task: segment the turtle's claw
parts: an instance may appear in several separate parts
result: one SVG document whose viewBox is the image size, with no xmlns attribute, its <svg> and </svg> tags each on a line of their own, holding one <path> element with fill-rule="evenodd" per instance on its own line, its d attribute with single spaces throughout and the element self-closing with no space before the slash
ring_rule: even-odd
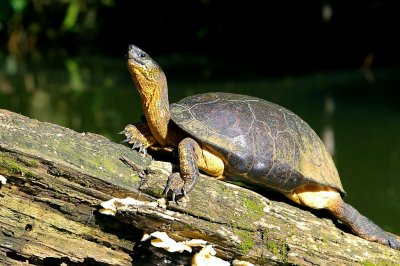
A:
<svg viewBox="0 0 400 266">
<path fill-rule="evenodd" d="M 176 198 L 177 196 L 186 195 L 186 193 L 183 189 L 184 185 L 184 182 L 181 177 L 179 173 L 175 172 L 177 173 L 172 173 L 169 177 L 165 188 L 163 192 L 163 196 L 164 194 L 168 199 L 169 193 L 171 196 L 172 201 L 176 202 Z"/>
<path fill-rule="evenodd" d="M 134 144 L 132 145 L 132 149 L 136 149 L 136 148 L 140 147 L 140 143 L 138 141 L 134 141 L 132 142 L 131 140 L 130 144 Z"/>
<path fill-rule="evenodd" d="M 177 194 L 173 193 L 172 194 L 172 201 L 175 202 L 176 202 L 175 199 L 175 195 Z"/>
<path fill-rule="evenodd" d="M 147 153 L 147 150 L 142 144 L 139 148 L 139 153 L 143 154 L 145 157 Z"/>
<path fill-rule="evenodd" d="M 396 237 L 389 233 L 387 233 L 387 243 L 388 241 L 387 245 L 392 248 L 398 250 L 400 250 L 400 242 Z"/>
<path fill-rule="evenodd" d="M 147 154 L 146 147 L 148 146 L 147 143 L 146 139 L 142 134 L 135 126 L 131 125 L 127 125 L 124 130 L 119 133 L 119 134 L 123 134 L 126 136 L 126 140 L 121 141 L 121 143 L 127 143 L 132 145 L 132 149 L 138 149 L 139 153 L 145 156 Z"/>
</svg>

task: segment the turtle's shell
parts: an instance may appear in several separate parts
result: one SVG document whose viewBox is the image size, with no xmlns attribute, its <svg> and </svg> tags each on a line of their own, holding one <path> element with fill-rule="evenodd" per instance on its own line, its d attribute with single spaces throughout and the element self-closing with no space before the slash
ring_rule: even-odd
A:
<svg viewBox="0 0 400 266">
<path fill-rule="evenodd" d="M 287 193 L 305 184 L 320 184 L 336 188 L 343 194 L 345 194 L 336 168 L 330 155 L 320 139 L 307 123 L 290 111 L 276 104 L 255 97 L 226 93 L 206 93 L 188 97 L 170 106 L 172 120 L 184 131 L 192 137 L 215 152 L 224 161 L 225 167 L 224 174 L 228 179 L 237 180 Z"/>
</svg>

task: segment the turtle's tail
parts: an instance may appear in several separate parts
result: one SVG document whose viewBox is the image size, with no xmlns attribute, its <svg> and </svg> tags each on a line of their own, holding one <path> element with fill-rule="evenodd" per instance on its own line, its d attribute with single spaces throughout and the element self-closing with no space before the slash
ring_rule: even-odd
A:
<svg viewBox="0 0 400 266">
<path fill-rule="evenodd" d="M 400 242 L 399 237 L 385 231 L 366 217 L 359 213 L 356 209 L 339 198 L 335 203 L 328 207 L 328 209 L 335 217 L 346 225 L 357 235 L 367 240 L 379 243 L 390 247 L 395 249 L 400 250 Z"/>
</svg>

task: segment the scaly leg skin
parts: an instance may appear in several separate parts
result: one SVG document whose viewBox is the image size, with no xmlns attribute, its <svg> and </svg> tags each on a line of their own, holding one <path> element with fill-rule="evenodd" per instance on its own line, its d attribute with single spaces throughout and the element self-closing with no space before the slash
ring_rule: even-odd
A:
<svg viewBox="0 0 400 266">
<path fill-rule="evenodd" d="M 173 201 L 175 201 L 175 197 L 182 195 L 186 196 L 193 188 L 199 176 L 198 159 L 202 154 L 201 148 L 196 141 L 190 138 L 185 138 L 180 142 L 178 146 L 178 150 L 180 166 L 180 173 L 174 173 L 169 176 L 167 184 L 164 190 L 164 193 L 167 197 L 169 192 L 171 192 L 171 196 Z"/>
<path fill-rule="evenodd" d="M 140 123 L 133 125 L 130 124 L 126 126 L 122 132 L 119 133 L 126 135 L 126 140 L 122 141 L 132 145 L 132 149 L 138 149 L 139 153 L 143 154 L 145 156 L 147 152 L 146 149 L 156 143 L 156 141 L 146 123 Z"/>
<path fill-rule="evenodd" d="M 333 206 L 329 208 L 329 211 L 341 221 L 345 224 L 350 227 L 353 232 L 357 235 L 367 240 L 379 243 L 390 247 L 394 249 L 400 250 L 400 241 L 396 237 L 396 236 L 383 230 L 369 219 L 358 212 L 355 208 L 341 200 L 339 200 Z"/>
<path fill-rule="evenodd" d="M 297 189 L 291 193 L 286 195 L 294 201 L 298 203 L 314 209 L 327 209 L 340 221 L 346 225 L 358 236 L 367 240 L 385 245 L 395 249 L 400 250 L 400 243 L 398 238 L 394 235 L 385 231 L 366 217 L 361 214 L 353 207 L 343 201 L 339 192 L 334 188 L 315 185 L 308 185 Z"/>
</svg>

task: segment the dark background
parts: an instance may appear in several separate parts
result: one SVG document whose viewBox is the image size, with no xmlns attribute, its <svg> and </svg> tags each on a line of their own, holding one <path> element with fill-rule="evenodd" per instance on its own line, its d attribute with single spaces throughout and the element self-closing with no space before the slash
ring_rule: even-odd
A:
<svg viewBox="0 0 400 266">
<path fill-rule="evenodd" d="M 164 54 L 191 54 L 207 57 L 206 65 L 218 76 L 222 75 L 227 76 L 237 73 L 257 74 L 270 76 L 311 71 L 368 67 L 390 67 L 399 65 L 399 20 L 398 9 L 394 1 L 373 0 L 361 1 L 222 1 L 201 0 L 171 1 L 133 1 L 111 0 L 57 1 L 53 0 L 43 1 L 12 0 L 0 2 L 0 31 L 1 49 L 16 56 L 20 59 L 55 60 L 60 56 L 80 56 L 97 54 L 103 56 L 121 57 L 125 54 L 127 45 L 131 43 L 137 45 L 153 55 Z"/>
</svg>

